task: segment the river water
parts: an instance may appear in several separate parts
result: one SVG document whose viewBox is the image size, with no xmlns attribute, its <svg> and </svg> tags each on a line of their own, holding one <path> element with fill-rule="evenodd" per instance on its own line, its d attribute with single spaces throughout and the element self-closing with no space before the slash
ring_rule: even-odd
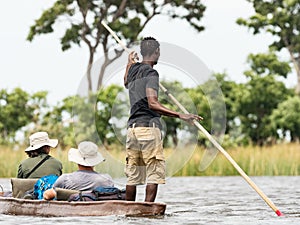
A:
<svg viewBox="0 0 300 225">
<path fill-rule="evenodd" d="M 159 190 L 156 202 L 166 202 L 167 206 L 165 215 L 158 217 L 136 217 L 116 216 L 94 217 L 55 217 L 49 218 L 26 216 L 0 215 L 0 225 L 16 225 L 23 224 L 40 225 L 45 224 L 76 225 L 87 224 L 91 225 L 108 224 L 138 224 L 142 225 L 155 224 L 172 224 L 226 225 L 275 225 L 279 224 L 288 225 L 300 225 L 300 176 L 256 177 L 251 177 L 252 181 L 267 195 L 281 212 L 286 215 L 278 217 L 274 212 L 246 182 L 242 177 L 238 176 L 233 177 L 176 177 L 167 179 L 167 184 L 159 186 Z M 0 183 L 7 191 L 11 188 L 9 179 L 0 179 Z M 143 201 L 144 195 L 144 186 L 138 187 L 138 201 Z"/>
</svg>

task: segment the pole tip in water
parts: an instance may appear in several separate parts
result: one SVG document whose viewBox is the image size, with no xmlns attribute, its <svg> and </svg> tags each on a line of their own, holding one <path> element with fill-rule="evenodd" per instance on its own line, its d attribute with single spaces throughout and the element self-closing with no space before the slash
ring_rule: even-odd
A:
<svg viewBox="0 0 300 225">
<path fill-rule="evenodd" d="M 278 209 L 276 212 L 276 214 L 279 216 L 284 216 L 283 212 L 282 214 Z"/>
</svg>

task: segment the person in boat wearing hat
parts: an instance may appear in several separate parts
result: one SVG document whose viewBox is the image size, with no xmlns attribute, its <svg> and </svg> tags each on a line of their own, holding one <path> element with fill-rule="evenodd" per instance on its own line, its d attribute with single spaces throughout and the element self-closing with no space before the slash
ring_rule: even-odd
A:
<svg viewBox="0 0 300 225">
<path fill-rule="evenodd" d="M 47 132 L 36 132 L 29 137 L 30 146 L 27 148 L 25 150 L 29 158 L 26 159 L 19 164 L 17 178 L 40 178 L 44 176 L 52 174 L 59 176 L 62 174 L 62 163 L 55 158 L 49 155 L 50 149 L 56 147 L 58 143 L 58 139 L 50 139 Z"/>
<path fill-rule="evenodd" d="M 98 146 L 94 143 L 89 141 L 84 141 L 78 144 L 78 149 L 71 148 L 68 153 L 68 161 L 75 162 L 78 166 L 78 170 L 71 173 L 64 174 L 59 177 L 55 182 L 52 189 L 46 190 L 44 193 L 44 199 L 49 200 L 53 199 L 56 195 L 55 188 L 60 188 L 76 190 L 83 191 L 91 191 L 97 187 L 102 186 L 108 186 L 113 187 L 114 183 L 112 177 L 108 174 L 100 174 L 94 170 L 94 166 L 99 164 L 105 160 L 101 154 L 98 150 Z"/>
<path fill-rule="evenodd" d="M 165 159 L 163 153 L 162 137 L 161 133 L 162 127 L 160 120 L 161 115 L 178 118 L 191 123 L 195 120 L 197 121 L 202 120 L 202 117 L 192 114 L 184 114 L 173 111 L 165 107 L 158 101 L 159 81 L 159 73 L 152 67 L 157 64 L 160 54 L 160 44 L 154 37 L 146 37 L 141 42 L 140 47 L 140 51 L 143 58 L 142 62 L 135 62 L 137 58 L 137 53 L 133 51 L 129 54 L 128 61 L 124 77 L 124 86 L 129 89 L 130 109 L 130 114 L 127 125 L 126 154 L 126 164 L 125 173 L 127 177 L 126 194 L 126 200 L 135 201 L 136 195 L 136 186 L 147 183 L 146 188 L 145 201 L 150 202 L 154 202 L 156 197 L 158 184 L 165 184 Z"/>
</svg>

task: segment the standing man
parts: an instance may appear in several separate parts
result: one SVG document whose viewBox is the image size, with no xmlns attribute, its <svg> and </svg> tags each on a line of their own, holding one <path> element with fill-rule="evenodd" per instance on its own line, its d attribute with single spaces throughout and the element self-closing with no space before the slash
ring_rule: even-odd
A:
<svg viewBox="0 0 300 225">
<path fill-rule="evenodd" d="M 142 40 L 140 47 L 140 51 L 143 58 L 141 63 L 134 61 L 137 59 L 137 53 L 133 52 L 129 54 L 128 62 L 124 78 L 124 86 L 129 89 L 130 107 L 130 115 L 127 126 L 128 125 L 126 145 L 126 164 L 125 173 L 127 177 L 126 194 L 126 200 L 131 201 L 135 201 L 136 195 L 136 185 L 146 184 L 145 202 L 154 202 L 156 197 L 158 184 L 165 184 L 165 160 L 163 152 L 163 144 L 161 132 L 162 126 L 160 122 L 161 115 L 179 118 L 190 123 L 194 120 L 200 121 L 202 117 L 191 114 L 182 114 L 171 110 L 165 107 L 158 101 L 159 81 L 159 73 L 152 67 L 156 65 L 160 55 L 160 46 L 158 41 L 151 37 L 147 37 Z"/>
</svg>

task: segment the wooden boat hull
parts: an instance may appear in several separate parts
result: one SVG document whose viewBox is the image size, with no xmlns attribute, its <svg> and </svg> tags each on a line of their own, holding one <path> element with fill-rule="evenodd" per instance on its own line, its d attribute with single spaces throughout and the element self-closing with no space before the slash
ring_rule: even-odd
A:
<svg viewBox="0 0 300 225">
<path fill-rule="evenodd" d="M 26 199 L 22 199 L 7 197 L 0 197 L 0 213 L 3 214 L 19 215 L 38 216 L 52 217 L 73 216 L 103 216 L 116 215 L 139 216 L 145 216 L 164 215 L 166 207 L 166 204 L 162 203 L 140 202 L 135 202 L 119 200 L 99 201 L 74 202 L 60 201 L 32 200 Z"/>
</svg>

